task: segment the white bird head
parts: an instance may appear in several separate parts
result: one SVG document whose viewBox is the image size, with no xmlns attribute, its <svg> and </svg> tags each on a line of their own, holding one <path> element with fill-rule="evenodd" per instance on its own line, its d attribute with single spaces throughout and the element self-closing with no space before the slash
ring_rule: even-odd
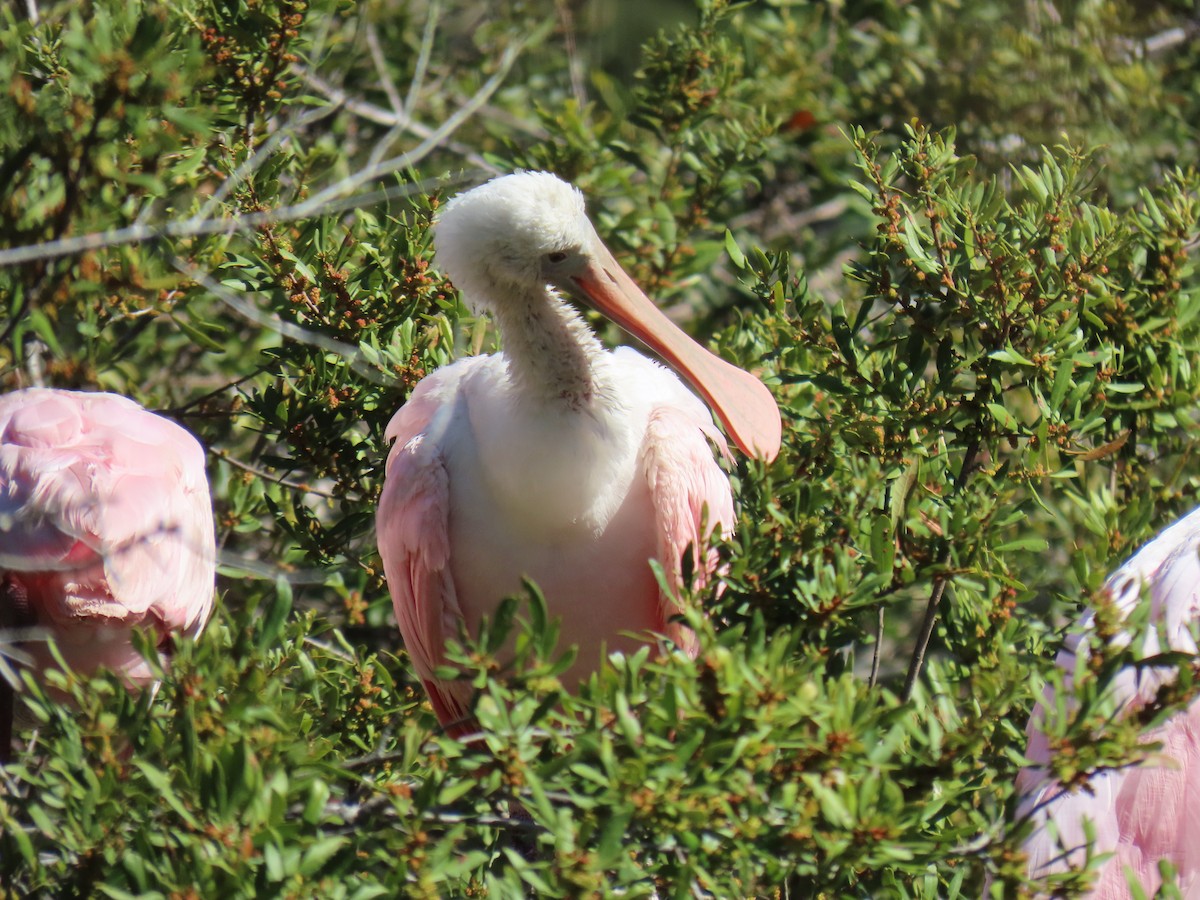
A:
<svg viewBox="0 0 1200 900">
<path fill-rule="evenodd" d="M 695 387 L 724 424 L 737 445 L 747 453 L 773 460 L 780 446 L 781 426 L 779 410 L 769 390 L 754 376 L 728 363 L 698 345 L 660 312 L 625 272 L 600 239 L 586 216 L 582 193 L 550 173 L 524 172 L 500 177 L 453 198 L 442 211 L 435 226 L 435 249 L 439 264 L 475 309 L 495 309 L 497 304 L 535 297 L 547 284 L 584 301 L 650 347 Z"/>
<path fill-rule="evenodd" d="M 499 177 L 453 198 L 440 213 L 435 228 L 435 250 L 440 265 L 474 310 L 488 309 L 505 294 L 528 295 L 547 284 L 563 287 L 564 268 L 574 269 L 589 255 L 598 239 L 586 215 L 583 196 L 577 188 L 546 172 L 522 172 Z"/>
</svg>

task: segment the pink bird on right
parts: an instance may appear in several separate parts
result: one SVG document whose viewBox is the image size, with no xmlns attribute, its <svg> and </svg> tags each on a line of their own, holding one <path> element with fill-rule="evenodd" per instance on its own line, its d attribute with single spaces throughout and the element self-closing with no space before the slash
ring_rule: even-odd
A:
<svg viewBox="0 0 1200 900">
<path fill-rule="evenodd" d="M 132 642 L 134 630 L 151 631 L 166 663 L 172 634 L 198 635 L 208 620 L 214 595 L 215 545 L 211 500 L 201 444 L 181 426 L 115 394 L 33 388 L 0 396 L 0 629 L 41 631 L 45 637 L 23 641 L 16 645 L 35 674 L 57 664 L 45 638 L 52 638 L 61 658 L 72 670 L 86 675 L 107 667 L 135 688 L 153 683 L 154 672 Z M 13 708 L 12 686 L 0 676 L 0 760 L 10 751 Z"/>
<path fill-rule="evenodd" d="M 1036 763 L 1022 771 L 1016 784 L 1022 797 L 1018 818 L 1031 815 L 1036 827 L 1025 845 L 1030 876 L 1034 879 L 1085 866 L 1088 843 L 1085 823 L 1091 823 L 1093 855 L 1111 854 L 1098 868 L 1089 896 L 1095 900 L 1122 900 L 1136 896 L 1129 885 L 1139 885 L 1145 896 L 1154 896 L 1162 882 L 1157 863 L 1166 859 L 1176 868 L 1176 884 L 1183 897 L 1200 898 L 1200 699 L 1143 735 L 1143 742 L 1161 744 L 1161 749 L 1141 765 L 1096 774 L 1087 784 L 1067 791 L 1044 770 L 1053 753 L 1041 728 L 1046 708 L 1056 704 L 1050 689 L 1030 718 L 1027 756 Z M 1200 621 L 1200 512 L 1199 508 L 1159 534 L 1111 576 L 1104 586 L 1124 619 L 1144 600 L 1151 604 L 1149 622 L 1138 654 L 1144 659 L 1169 650 L 1196 655 L 1197 645 L 1191 629 Z M 1153 700 L 1159 688 L 1177 677 L 1174 667 L 1126 668 L 1119 673 L 1112 688 L 1119 716 L 1131 714 Z M 1057 661 L 1064 674 L 1064 687 L 1070 689 L 1078 655 L 1086 652 L 1077 634 L 1068 640 Z M 1113 639 L 1127 645 L 1132 637 L 1123 632 Z M 1094 615 L 1089 612 L 1082 625 L 1090 628 Z"/>
</svg>

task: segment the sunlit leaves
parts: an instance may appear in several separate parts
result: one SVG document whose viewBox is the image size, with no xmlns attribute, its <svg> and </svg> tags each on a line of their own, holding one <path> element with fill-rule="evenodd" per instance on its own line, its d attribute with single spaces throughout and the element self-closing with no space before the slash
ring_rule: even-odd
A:
<svg viewBox="0 0 1200 900">
<path fill-rule="evenodd" d="M 0 18 L 0 252 L 24 245 L 34 256 L 0 271 L 0 375 L 8 388 L 34 380 L 126 392 L 184 422 L 208 445 L 222 555 L 222 610 L 200 642 L 185 642 L 157 699 L 129 696 L 110 680 L 50 679 L 77 707 L 34 695 L 35 748 L 6 772 L 0 803 L 0 885 L 15 895 L 388 897 L 478 895 L 979 897 L 986 870 L 1014 889 L 1023 868 L 1009 814 L 1026 722 L 1067 623 L 1117 560 L 1194 499 L 1198 313 L 1191 45 L 1175 41 L 1171 8 L 1065 4 L 705 3 L 642 46 L 595 34 L 580 4 L 206 2 L 98 3 L 4 5 Z M 601 235 L 651 294 L 725 357 L 761 375 L 779 397 L 787 432 L 777 462 L 731 461 L 739 513 L 720 592 L 685 599 L 702 644 L 696 661 L 650 649 L 619 659 L 575 693 L 561 679 L 571 658 L 535 589 L 453 650 L 453 673 L 477 692 L 478 743 L 443 737 L 399 643 L 372 538 L 389 418 L 430 370 L 497 345 L 493 328 L 469 315 L 431 257 L 430 224 L 447 195 L 494 168 L 551 168 L 581 184 Z M 1127 759 L 1141 721 L 1103 730 L 1105 685 L 1122 660 L 1110 647 L 1078 682 L 1078 715 L 1056 723 L 1064 779 Z M 509 59 L 501 88 L 414 164 L 365 184 L 350 182 L 374 162 L 413 149 L 470 104 Z M 932 641 L 908 703 L 899 699 L 931 597 Z M 36 256 L 42 242 L 91 236 L 85 248 Z M 295 206 L 336 186 L 331 204 L 296 215 Z"/>
</svg>

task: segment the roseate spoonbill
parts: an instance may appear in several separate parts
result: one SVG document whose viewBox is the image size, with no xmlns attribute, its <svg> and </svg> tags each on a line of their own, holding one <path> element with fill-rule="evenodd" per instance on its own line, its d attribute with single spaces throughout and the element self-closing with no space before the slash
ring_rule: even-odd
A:
<svg viewBox="0 0 1200 900">
<path fill-rule="evenodd" d="M 712 572 L 716 557 L 701 550 L 714 528 L 726 534 L 734 523 L 731 490 L 708 441 L 728 452 L 707 408 L 671 372 L 628 347 L 608 353 L 562 293 L 585 301 L 658 352 L 700 392 L 743 451 L 770 460 L 779 451 L 780 413 L 766 385 L 697 345 L 655 308 L 607 250 L 588 221 L 581 192 L 549 173 L 525 172 L 500 177 L 450 200 L 435 225 L 435 253 L 440 265 L 474 308 L 492 313 L 506 352 L 461 360 L 424 378 L 385 431 L 393 442 L 377 516 L 378 543 L 402 636 L 441 723 L 460 736 L 468 719 L 470 686 L 434 677 L 446 643 L 464 622 L 471 634 L 504 596 L 518 592 L 526 575 L 541 587 L 552 616 L 560 617 L 562 643 L 580 648 L 567 682 L 594 671 L 605 652 L 634 650 L 656 633 L 694 654 L 694 636 L 671 620 L 676 606 L 659 589 L 648 561 L 659 560 L 675 586 L 681 582 L 681 555 L 692 545 L 699 584 Z"/>
<path fill-rule="evenodd" d="M 1098 869 L 1091 896 L 1108 900 L 1133 897 L 1129 878 L 1151 896 L 1161 887 L 1158 860 L 1169 860 L 1175 867 L 1182 896 L 1200 896 L 1200 703 L 1199 699 L 1144 735 L 1143 741 L 1163 746 L 1141 765 L 1095 774 L 1086 784 L 1066 791 L 1037 764 L 1022 771 L 1017 782 L 1022 799 L 1018 816 L 1032 814 L 1036 828 L 1026 843 L 1030 876 L 1037 877 L 1084 866 L 1088 841 L 1084 823 L 1090 821 L 1094 835 L 1093 854 L 1113 854 Z M 1148 625 L 1138 653 L 1144 659 L 1169 650 L 1192 654 L 1198 651 L 1191 629 L 1200 619 L 1200 508 L 1166 529 L 1108 578 L 1104 588 L 1124 620 L 1145 597 L 1150 604 Z M 1176 678 L 1175 667 L 1128 667 L 1119 673 L 1113 686 L 1117 715 L 1129 715 L 1154 700 L 1158 688 Z M 1046 708 L 1055 706 L 1055 698 L 1048 689 L 1046 699 L 1035 710 L 1029 724 L 1028 758 L 1045 765 L 1053 753 L 1041 726 Z M 1064 673 L 1064 686 L 1069 689 L 1078 662 L 1085 659 L 1080 635 L 1072 635 L 1057 660 Z M 1132 637 L 1122 631 L 1112 639 L 1126 646 Z M 1092 625 L 1093 612 L 1084 618 L 1085 629 Z"/>
<path fill-rule="evenodd" d="M 213 601 L 215 569 L 214 525 L 202 447 L 185 429 L 123 397 L 111 394 L 32 388 L 0 396 L 0 628 L 36 627 L 52 637 L 65 664 L 86 675 L 106 666 L 134 687 L 153 683 L 153 672 L 130 640 L 135 629 L 146 629 L 158 635 L 160 650 L 167 651 L 172 633 L 198 635 L 207 621 Z M 0 677 L 0 754 L 11 750 L 12 687 Z M 55 664 L 46 641 L 31 640 L 20 645 L 35 673 Z"/>
</svg>

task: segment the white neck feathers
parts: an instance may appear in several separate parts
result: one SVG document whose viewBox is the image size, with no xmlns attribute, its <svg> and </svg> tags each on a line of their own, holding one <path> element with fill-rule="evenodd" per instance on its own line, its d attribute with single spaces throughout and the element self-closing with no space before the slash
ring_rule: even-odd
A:
<svg viewBox="0 0 1200 900">
<path fill-rule="evenodd" d="M 580 314 L 549 287 L 532 297 L 508 298 L 491 306 L 503 340 L 509 376 L 514 386 L 524 395 L 540 401 L 562 401 L 575 410 L 589 406 L 603 387 L 596 383 L 601 374 L 597 364 L 606 351 Z"/>
</svg>

